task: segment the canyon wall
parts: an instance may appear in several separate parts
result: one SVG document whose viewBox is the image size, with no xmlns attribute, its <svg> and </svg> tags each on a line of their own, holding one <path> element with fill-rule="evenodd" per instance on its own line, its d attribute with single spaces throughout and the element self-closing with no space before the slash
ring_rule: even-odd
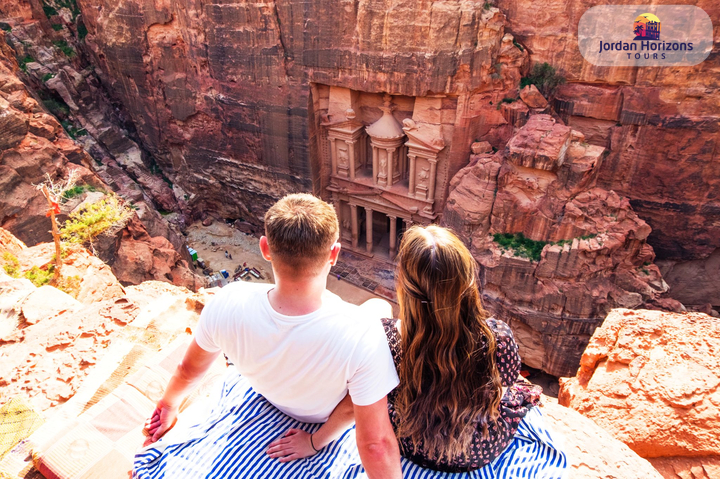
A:
<svg viewBox="0 0 720 479">
<path fill-rule="evenodd" d="M 592 333 L 612 308 L 646 306 L 681 309 L 682 305 L 664 296 L 668 288 L 653 261 L 654 252 L 646 241 L 651 229 L 632 209 L 627 199 L 595 185 L 606 154 L 605 148 L 586 143 L 583 135 L 546 114 L 529 115 L 503 151 L 482 154 L 483 144 L 475 144 L 471 162 L 453 178 L 443 218 L 471 247 L 471 251 L 481 266 L 481 284 L 486 307 L 511 326 L 518 342 L 524 363 L 558 376 L 573 376 Z"/>
<path fill-rule="evenodd" d="M 29 246 L 51 240 L 50 221 L 47 217 L 48 202 L 36 185 L 49 179 L 56 183 L 61 182 L 71 174 L 76 176 L 78 185 L 95 190 L 125 192 L 119 184 L 125 178 L 141 191 L 121 170 L 106 183 L 102 177 L 106 173 L 79 143 L 72 139 L 57 119 L 47 111 L 18 77 L 21 73 L 14 58 L 14 52 L 6 45 L 4 32 L 0 32 L 0 146 L 0 189 L 3 193 L 0 199 L 0 226 L 12 232 Z M 114 274 L 125 284 L 135 284 L 147 280 L 156 279 L 195 289 L 204 285 L 204 281 L 189 268 L 184 247 L 179 250 L 166 238 L 174 238 L 159 226 L 160 222 L 152 216 L 158 214 L 142 202 L 142 192 L 139 196 L 125 197 L 130 205 L 132 200 L 139 200 L 129 222 L 112 236 L 102 235 L 95 242 L 98 253 L 112 268 Z M 57 217 L 61 225 L 68 217 L 71 207 L 68 203 L 62 206 Z M 47 261 L 37 266 L 44 270 L 51 261 Z M 87 192 L 76 198 L 76 204 L 86 197 Z M 144 225 L 137 213 L 143 216 L 150 227 Z M 153 229 L 160 230 L 160 235 L 150 235 Z"/>
<path fill-rule="evenodd" d="M 708 303 L 716 305 L 720 294 L 720 283 L 710 280 L 720 274 L 717 262 L 711 256 L 720 246 L 720 172 L 718 168 L 720 101 L 720 54 L 717 41 L 720 36 L 720 4 L 711 0 L 681 1 L 675 3 L 696 5 L 704 10 L 715 23 L 715 46 L 706 61 L 692 67 L 596 67 L 583 60 L 577 45 L 577 24 L 586 9 L 608 2 L 585 0 L 568 4 L 519 0 L 498 0 L 497 5 L 507 16 L 506 28 L 530 51 L 533 62 L 547 62 L 559 69 L 568 81 L 557 90 L 553 105 L 568 125 L 584 133 L 589 143 L 608 147 L 609 153 L 600 171 L 598 184 L 629 198 L 634 210 L 653 228 L 648 241 L 653 247 L 659 259 L 668 261 L 663 270 L 677 269 L 667 278 L 674 298 L 693 306 Z M 623 1 L 620 4 L 635 4 L 639 2 Z M 693 286 L 699 286 L 699 296 Z"/>
<path fill-rule="evenodd" d="M 451 162 L 455 171 L 466 162 L 469 146 L 481 127 L 471 124 L 488 101 L 481 102 L 478 92 L 498 90 L 486 100 L 502 99 L 502 91 L 517 84 L 521 73 L 512 62 L 523 53 L 512 45 L 512 37 L 504 38 L 504 17 L 496 8 L 485 8 L 482 3 L 459 0 L 444 2 L 404 0 L 320 2 L 283 1 L 271 2 L 121 1 L 86 0 L 77 2 L 89 32 L 84 41 L 103 83 L 127 110 L 144 145 L 174 184 L 182 186 L 196 214 L 259 221 L 268 205 L 286 192 L 302 190 L 324 195 L 327 182 L 318 155 L 314 86 L 337 86 L 357 91 L 421 97 L 436 93 L 459 97 Z"/>
</svg>

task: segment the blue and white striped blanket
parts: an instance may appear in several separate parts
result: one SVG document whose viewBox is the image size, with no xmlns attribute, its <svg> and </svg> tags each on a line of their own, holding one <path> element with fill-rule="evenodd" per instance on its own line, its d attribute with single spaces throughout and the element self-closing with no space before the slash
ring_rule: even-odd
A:
<svg viewBox="0 0 720 479">
<path fill-rule="evenodd" d="M 133 475 L 135 479 L 180 478 L 184 479 L 197 478 L 228 479 L 240 478 L 343 479 L 367 479 L 356 446 L 354 427 L 315 456 L 283 464 L 268 457 L 265 451 L 268 444 L 291 428 L 300 428 L 312 432 L 321 425 L 301 423 L 283 414 L 252 389 L 240 375 L 232 371 L 227 376 L 220 391 L 208 404 L 204 413 L 188 415 L 161 440 L 139 450 L 135 457 Z M 407 460 L 402 460 L 403 477 L 411 479 L 514 479 L 518 478 L 563 479 L 567 476 L 567 459 L 543 423 L 543 418 L 538 408 L 533 408 L 521 423 L 513 441 L 499 458 L 482 469 L 468 473 L 443 473 L 422 468 Z M 186 420 L 189 415 L 194 419 L 194 425 Z"/>
</svg>

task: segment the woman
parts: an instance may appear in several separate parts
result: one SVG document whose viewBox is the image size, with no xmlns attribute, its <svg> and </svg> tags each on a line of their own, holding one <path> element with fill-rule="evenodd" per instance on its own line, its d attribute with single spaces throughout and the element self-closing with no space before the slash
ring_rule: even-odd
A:
<svg viewBox="0 0 720 479">
<path fill-rule="evenodd" d="M 511 331 L 505 323 L 491 318 L 482 306 L 477 284 L 477 264 L 464 244 L 450 230 L 437 226 L 413 226 L 404 234 L 398 256 L 396 286 L 401 320 L 385 319 L 383 323 L 400 381 L 399 386 L 388 395 L 389 414 L 400 445 L 404 475 L 433 478 L 421 470 L 433 470 L 451 473 L 470 473 L 458 477 L 518 477 L 551 478 L 564 477 L 568 465 L 565 456 L 554 444 L 537 409 L 541 388 L 519 381 L 520 357 Z M 286 436 L 270 443 L 269 456 L 285 461 L 316 454 L 313 435 L 294 428 Z M 333 414 L 317 433 L 334 436 L 339 432 L 330 432 Z"/>
<path fill-rule="evenodd" d="M 447 472 L 459 472 L 478 469 L 491 462 L 503 452 L 513 439 L 521 420 L 539 400 L 540 387 L 517 383 L 520 370 L 520 357 L 512 333 L 505 323 L 490 318 L 482 306 L 476 280 L 477 270 L 476 262 L 464 244 L 449 230 L 436 226 L 422 227 L 414 226 L 405 233 L 398 256 L 397 290 L 401 321 L 384 320 L 384 325 L 401 383 L 388 397 L 390 416 L 398 438 L 403 456 L 424 467 Z"/>
</svg>

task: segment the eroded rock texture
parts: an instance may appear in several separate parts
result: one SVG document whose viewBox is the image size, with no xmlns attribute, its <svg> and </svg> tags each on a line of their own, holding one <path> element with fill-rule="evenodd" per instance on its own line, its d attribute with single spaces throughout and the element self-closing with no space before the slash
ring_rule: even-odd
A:
<svg viewBox="0 0 720 479">
<path fill-rule="evenodd" d="M 153 154 L 171 180 L 186 192 L 194 214 L 259 221 L 268 205 L 286 192 L 303 190 L 325 195 L 324 188 L 327 184 L 317 150 L 315 108 L 322 108 L 313 93 L 315 86 L 338 86 L 356 91 L 421 97 L 436 93 L 461 97 L 457 116 L 450 119 L 455 129 L 451 176 L 467 159 L 468 146 L 482 127 L 469 125 L 492 100 L 501 100 L 504 91 L 517 84 L 525 54 L 504 34 L 502 13 L 477 2 L 355 1 L 333 2 L 155 2 L 94 0 L 79 2 L 89 33 L 85 41 L 106 87 L 127 109 L 146 148 Z"/>
<path fill-rule="evenodd" d="M 481 265 L 481 279 L 486 306 L 513 328 L 525 363 L 558 376 L 573 375 L 589 337 L 613 307 L 635 308 L 645 303 L 654 303 L 667 289 L 657 267 L 652 264 L 654 253 L 646 241 L 651 228 L 633 212 L 627 199 L 594 185 L 606 153 L 603 148 L 585 143 L 582 135 L 546 114 L 530 115 L 502 152 L 472 155 L 470 164 L 452 179 L 443 221 L 455 229 L 471 247 L 471 251 Z M 502 238 L 503 233 L 521 234 L 534 242 L 535 254 L 515 240 Z"/>
<path fill-rule="evenodd" d="M 568 125 L 584 133 L 589 143 L 608 147 L 608 155 L 599 174 L 599 185 L 630 198 L 633 208 L 653 229 L 648 240 L 660 259 L 676 261 L 705 261 L 720 245 L 720 176 L 717 171 L 720 106 L 720 77 L 718 73 L 719 58 L 717 45 L 706 60 L 697 66 L 682 68 L 628 68 L 596 67 L 584 61 L 579 53 L 577 41 L 577 27 L 581 14 L 599 2 L 584 0 L 570 4 L 539 2 L 528 0 L 499 0 L 497 4 L 507 17 L 506 28 L 531 50 L 533 62 L 547 62 L 559 69 L 569 82 L 558 89 L 553 104 Z M 701 305 L 686 287 L 694 282 L 692 271 L 698 270 L 694 263 L 689 274 L 668 277 L 672 295 L 684 303 Z M 693 3 L 707 12 L 711 19 L 720 18 L 720 4 L 712 0 L 700 0 Z M 720 292 L 720 284 L 716 281 L 705 288 L 715 299 Z"/>
<path fill-rule="evenodd" d="M 48 208 L 47 200 L 35 186 L 49 178 L 57 183 L 74 171 L 79 185 L 86 185 L 103 190 L 111 189 L 93 170 L 97 165 L 81 145 L 69 137 L 56 118 L 48 113 L 19 79 L 18 67 L 2 37 L 0 41 L 0 142 L 0 219 L 0 226 L 10 231 L 27 244 L 32 245 L 52 240 L 50 220 L 46 216 Z M 205 283 L 189 269 L 187 259 L 177 250 L 183 244 L 172 245 L 167 238 L 175 238 L 175 234 L 169 234 L 169 229 L 155 228 L 156 236 L 151 236 L 136 214 L 117 240 L 106 243 L 104 258 L 124 284 L 133 284 L 145 280 L 156 279 L 196 289 Z M 68 208 L 64 208 L 57 220 L 61 223 L 67 218 Z M 46 267 L 51 261 L 48 253 L 45 263 L 37 266 Z M 147 217 L 147 209 L 137 211 Z M 126 252 L 133 260 L 125 257 Z"/>
<path fill-rule="evenodd" d="M 571 409 L 546 400 L 541 410 L 552 432 L 561 435 L 564 440 L 564 451 L 567 456 L 570 468 L 568 479 L 658 479 L 662 477 L 647 460 L 640 457 L 623 443 L 611 435 L 604 429 L 588 418 Z"/>
<path fill-rule="evenodd" d="M 634 311 L 619 309 L 611 312 L 601 327 L 597 329 L 581 359 L 581 366 L 576 377 L 562 380 L 559 401 L 592 419 L 644 458 L 663 458 L 657 462 L 666 477 L 716 477 L 720 452 L 720 438 L 717 433 L 720 428 L 720 377 L 719 373 L 720 329 L 715 318 L 699 313 L 676 314 L 656 311 Z M 691 474 L 681 475 L 683 471 L 697 470 Z"/>
<path fill-rule="evenodd" d="M 144 282 L 138 286 L 122 287 L 107 265 L 81 247 L 72 248 L 63 259 L 62 276 L 65 280 L 76 278 L 76 283 L 62 282 L 63 291 L 47 284 L 37 287 L 21 276 L 33 267 L 44 269 L 51 260 L 54 249 L 53 244 L 42 244 L 27 248 L 6 230 L 0 228 L 0 387 L 4 393 L 0 396 L 0 405 L 19 394 L 30 400 L 31 404 L 49 416 L 52 412 L 46 410 L 64 402 L 73 396 L 84 380 L 106 353 L 108 346 L 128 340 L 143 345 L 139 352 L 162 347 L 194 325 L 208 297 L 207 292 L 193 293 L 185 288 L 155 281 Z M 8 264 L 7 252 L 17 258 L 17 271 L 11 271 L 15 277 L 8 275 L 4 266 Z M 143 310 L 147 312 L 139 323 L 133 323 Z M 124 373 L 135 364 L 131 361 L 123 369 Z M 135 361 L 144 357 L 136 354 Z"/>
</svg>

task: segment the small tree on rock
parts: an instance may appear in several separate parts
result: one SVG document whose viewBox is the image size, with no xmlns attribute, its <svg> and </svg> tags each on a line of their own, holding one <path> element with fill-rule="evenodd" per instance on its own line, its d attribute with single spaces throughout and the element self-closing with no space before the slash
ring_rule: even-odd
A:
<svg viewBox="0 0 720 479">
<path fill-rule="evenodd" d="M 60 214 L 60 206 L 63 201 L 63 194 L 68 190 L 74 187 L 77 180 L 77 172 L 72 169 L 66 179 L 55 182 L 47 172 L 46 175 L 46 180 L 42 183 L 36 186 L 43 194 L 47 200 L 48 204 L 48 211 L 45 216 L 50 217 L 52 229 L 52 234 L 55 245 L 55 262 L 53 278 L 53 283 L 57 284 L 60 274 L 62 264 L 61 251 L 61 241 L 60 234 L 55 215 Z"/>
<path fill-rule="evenodd" d="M 134 212 L 119 198 L 113 194 L 109 194 L 98 201 L 87 205 L 77 212 L 72 213 L 61 229 L 60 236 L 65 242 L 89 246 L 94 255 L 93 239 L 102 234 L 112 234 L 125 226 Z"/>
</svg>

